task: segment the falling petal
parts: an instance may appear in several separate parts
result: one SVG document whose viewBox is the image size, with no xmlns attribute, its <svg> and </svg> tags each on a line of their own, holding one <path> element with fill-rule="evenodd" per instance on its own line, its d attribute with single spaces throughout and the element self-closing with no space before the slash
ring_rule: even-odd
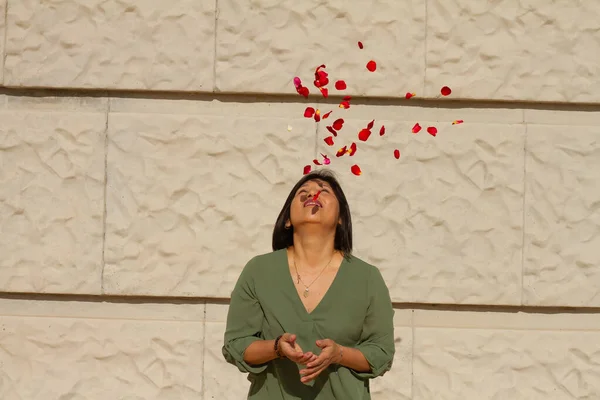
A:
<svg viewBox="0 0 600 400">
<path fill-rule="evenodd" d="M 370 72 L 374 72 L 376 70 L 377 66 L 375 61 L 372 60 L 367 63 L 366 67 Z"/>
<path fill-rule="evenodd" d="M 315 160 L 314 158 L 313 163 L 320 166 L 321 165 L 322 165 L 316 158 Z"/>
<path fill-rule="evenodd" d="M 354 165 L 352 166 L 351 167 L 351 171 L 353 174 L 358 176 L 361 175 L 362 172 L 359 166 L 358 165 Z"/>
<path fill-rule="evenodd" d="M 302 86 L 296 89 L 298 93 L 306 98 L 308 98 L 309 94 L 309 89 L 306 87 Z"/>
<path fill-rule="evenodd" d="M 333 129 L 337 130 L 338 131 L 342 129 L 344 122 L 344 120 L 340 118 L 340 119 L 335 120 L 333 124 L 332 125 Z"/>
<path fill-rule="evenodd" d="M 293 81 L 296 88 L 300 87 L 302 86 L 301 79 L 298 77 L 294 77 Z"/>
<path fill-rule="evenodd" d="M 348 101 L 345 100 L 341 102 L 339 106 L 341 108 L 346 109 L 350 108 L 350 105 Z"/>
<path fill-rule="evenodd" d="M 321 153 L 321 155 L 324 159 L 323 162 L 325 165 L 329 165 L 331 161 L 330 160 L 327 155 Z"/>
<path fill-rule="evenodd" d="M 412 129 L 412 133 L 416 134 L 417 133 L 420 131 L 421 131 L 422 127 L 418 124 L 420 123 L 416 123 L 413 127 Z"/>
<path fill-rule="evenodd" d="M 324 140 L 327 145 L 332 146 L 334 145 L 334 141 L 332 136 L 328 136 L 330 137 L 326 137 Z"/>
<path fill-rule="evenodd" d="M 452 91 L 451 90 L 448 86 L 445 86 L 441 88 L 441 92 L 442 96 L 446 96 L 450 95 Z"/>
<path fill-rule="evenodd" d="M 330 111 L 328 112 L 322 116 L 322 119 L 327 119 L 330 115 L 332 112 L 333 111 Z"/>
<path fill-rule="evenodd" d="M 359 132 L 358 136 L 359 140 L 363 141 L 367 141 L 370 136 L 372 132 L 368 129 L 363 129 Z"/>
<path fill-rule="evenodd" d="M 335 88 L 340 91 L 343 90 L 344 90 L 348 87 L 347 86 L 344 80 L 339 80 L 335 82 Z"/>
<path fill-rule="evenodd" d="M 328 89 L 326 88 L 321 87 L 319 88 L 324 98 L 327 98 L 328 96 Z"/>
<path fill-rule="evenodd" d="M 435 137 L 437 133 L 437 128 L 433 127 L 428 127 L 427 130 L 427 132 L 431 135 Z"/>
<path fill-rule="evenodd" d="M 369 122 L 367 126 L 367 130 L 368 128 L 369 130 L 373 128 L 374 124 L 374 120 L 373 120 Z"/>
<path fill-rule="evenodd" d="M 318 192 L 314 195 L 313 200 L 313 201 L 318 199 L 319 195 L 320 195 L 321 191 L 316 191 Z"/>
<path fill-rule="evenodd" d="M 362 42 L 360 41 L 358 41 L 358 45 L 359 49 L 363 49 L 364 47 Z"/>
<path fill-rule="evenodd" d="M 309 118 L 313 117 L 313 116 L 315 113 L 315 109 L 311 107 L 307 107 L 305 110 L 304 115 L 304 117 Z"/>
<path fill-rule="evenodd" d="M 345 101 L 350 101 L 351 100 L 351 96 L 346 96 L 342 99 Z"/>
<path fill-rule="evenodd" d="M 349 156 L 353 156 L 356 153 L 357 147 L 356 143 L 353 142 L 348 151 Z"/>
<path fill-rule="evenodd" d="M 397 159 L 401 158 L 400 157 L 400 151 L 397 149 L 395 149 L 394 152 L 394 157 Z"/>
<path fill-rule="evenodd" d="M 320 70 L 327 67 L 323 64 L 319 66 L 318 66 L 315 71 L 315 78 L 314 85 L 319 88 L 324 86 L 328 84 L 329 80 L 328 79 L 328 73 Z"/>
<path fill-rule="evenodd" d="M 405 96 L 406 99 L 409 99 L 417 95 L 415 93 L 407 92 Z"/>
<path fill-rule="evenodd" d="M 304 167 L 303 174 L 305 175 L 309 173 L 310 173 L 311 169 L 312 169 L 311 165 L 307 165 Z"/>
<path fill-rule="evenodd" d="M 321 120 L 320 111 L 319 109 L 316 109 L 314 116 L 314 120 L 317 122 L 319 122 Z"/>
<path fill-rule="evenodd" d="M 462 124 L 464 121 L 462 120 L 456 120 L 452 122 L 452 125 Z"/>
<path fill-rule="evenodd" d="M 336 156 L 336 157 L 340 157 L 345 154 L 347 153 L 347 146 L 345 146 L 341 148 L 337 151 Z"/>
<path fill-rule="evenodd" d="M 337 132 L 332 126 L 328 126 L 326 127 L 329 132 L 332 133 L 333 136 L 337 136 Z"/>
<path fill-rule="evenodd" d="M 385 133 L 385 127 L 383 124 L 380 129 L 380 133 L 379 131 L 380 136 L 383 136 Z"/>
</svg>

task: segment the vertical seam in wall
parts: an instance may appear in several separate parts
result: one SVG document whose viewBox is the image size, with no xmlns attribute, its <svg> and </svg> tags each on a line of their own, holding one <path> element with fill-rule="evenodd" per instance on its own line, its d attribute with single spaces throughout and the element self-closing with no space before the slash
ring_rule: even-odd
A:
<svg viewBox="0 0 600 400">
<path fill-rule="evenodd" d="M 427 44 L 428 28 L 428 1 L 430 0 L 425 0 L 425 15 L 424 28 L 425 32 L 424 43 L 424 74 L 422 92 L 424 96 L 425 94 L 427 77 L 427 56 L 428 48 Z"/>
<path fill-rule="evenodd" d="M 521 279 L 520 286 L 521 294 L 520 305 L 523 305 L 524 295 L 524 271 L 525 249 L 526 220 L 526 205 L 527 183 L 527 147 L 528 125 L 524 122 L 524 140 L 523 149 L 524 153 L 523 158 L 523 193 L 522 216 L 522 242 L 521 249 L 522 253 L 521 262 Z"/>
<path fill-rule="evenodd" d="M 108 176 L 107 169 L 108 161 L 107 163 L 108 155 L 108 138 L 109 118 L 111 106 L 111 98 L 107 95 L 107 103 L 105 120 L 104 139 L 104 177 L 103 200 L 102 242 L 101 267 L 101 274 L 100 278 L 101 288 L 101 294 L 104 294 L 104 278 L 105 262 L 106 240 L 107 202 L 107 182 Z"/>
<path fill-rule="evenodd" d="M 8 18 L 8 6 L 9 0 L 5 1 L 4 25 L 4 30 L 3 51 L 1 63 L 2 73 L 2 81 L 0 82 L 0 86 L 4 86 L 5 74 L 6 76 L 5 66 L 7 54 L 7 48 L 8 26 L 7 22 Z"/>
<path fill-rule="evenodd" d="M 412 334 L 411 355 L 411 360 L 410 358 L 411 366 L 411 398 L 414 398 L 414 381 L 415 383 L 414 374 L 414 368 L 415 350 L 414 352 L 415 346 L 415 340 L 416 342 L 415 333 L 414 313 L 415 309 L 411 310 L 411 324 Z"/>
<path fill-rule="evenodd" d="M 203 321 L 202 325 L 203 329 L 202 336 L 202 344 L 203 352 L 202 356 L 201 377 L 202 377 L 201 388 L 202 398 L 206 397 L 205 396 L 205 382 L 206 378 L 205 373 L 206 349 L 206 328 L 207 330 L 206 321 L 206 317 L 207 303 L 205 300 L 204 305 Z"/>
<path fill-rule="evenodd" d="M 219 4 L 218 0 L 215 0 L 214 32 L 213 63 L 213 92 L 217 92 L 217 86 L 216 82 L 217 76 L 217 46 L 218 42 L 217 40 L 218 26 L 219 8 L 218 10 Z"/>
</svg>

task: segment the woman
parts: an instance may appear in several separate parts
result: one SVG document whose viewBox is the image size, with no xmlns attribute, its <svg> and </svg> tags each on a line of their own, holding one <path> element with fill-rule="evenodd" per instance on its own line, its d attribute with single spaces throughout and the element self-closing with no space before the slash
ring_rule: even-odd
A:
<svg viewBox="0 0 600 400">
<path fill-rule="evenodd" d="M 248 399 L 264 400 L 313 399 L 370 400 L 369 380 L 382 375 L 390 369 L 395 351 L 394 343 L 393 310 L 388 289 L 378 269 L 351 255 L 352 245 L 352 227 L 349 206 L 340 185 L 331 173 L 322 170 L 304 176 L 292 189 L 277 219 L 273 234 L 273 252 L 255 257 L 245 266 L 232 293 L 224 338 L 223 355 L 227 361 L 248 374 L 251 384 Z"/>
</svg>

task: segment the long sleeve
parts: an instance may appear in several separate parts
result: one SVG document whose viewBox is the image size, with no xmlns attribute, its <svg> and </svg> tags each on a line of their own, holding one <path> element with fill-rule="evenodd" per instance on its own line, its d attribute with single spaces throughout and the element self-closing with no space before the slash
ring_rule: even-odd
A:
<svg viewBox="0 0 600 400">
<path fill-rule="evenodd" d="M 353 371 L 351 372 L 360 379 L 369 379 L 381 376 L 391 369 L 395 352 L 394 335 L 394 327 L 393 320 L 394 312 L 388 288 L 380 272 L 377 268 L 373 267 L 369 277 L 369 281 L 368 294 L 370 299 L 360 341 L 356 348 L 362 352 L 371 367 L 371 371 L 365 373 Z"/>
<path fill-rule="evenodd" d="M 227 362 L 237 366 L 240 371 L 253 374 L 258 374 L 262 372 L 266 369 L 267 365 L 250 365 L 244 361 L 244 353 L 247 347 L 252 343 L 258 340 L 262 340 L 262 327 L 264 316 L 261 306 L 256 296 L 254 284 L 254 274 L 258 266 L 253 258 L 247 264 L 244 268 L 232 292 L 230 305 L 228 311 L 226 329 L 224 336 L 224 345 L 222 349 L 223 356 Z"/>
</svg>

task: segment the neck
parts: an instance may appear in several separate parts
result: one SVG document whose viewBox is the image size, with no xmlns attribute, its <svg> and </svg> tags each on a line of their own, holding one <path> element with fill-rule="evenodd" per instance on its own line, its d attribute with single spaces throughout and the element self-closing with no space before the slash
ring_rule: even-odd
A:
<svg viewBox="0 0 600 400">
<path fill-rule="evenodd" d="M 292 249 L 294 257 L 297 262 L 302 264 L 304 268 L 312 269 L 315 268 L 323 268 L 324 263 L 329 262 L 334 253 L 335 233 L 332 234 L 318 235 L 313 234 L 307 235 L 300 232 L 294 232 L 294 244 Z"/>
</svg>

